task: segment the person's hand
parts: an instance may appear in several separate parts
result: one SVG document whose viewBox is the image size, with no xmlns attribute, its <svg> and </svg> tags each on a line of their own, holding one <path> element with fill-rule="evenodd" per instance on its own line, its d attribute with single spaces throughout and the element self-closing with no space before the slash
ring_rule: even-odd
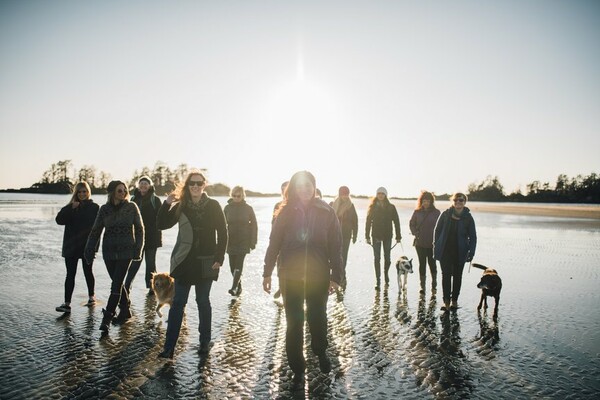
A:
<svg viewBox="0 0 600 400">
<path fill-rule="evenodd" d="M 330 295 L 336 292 L 340 287 L 336 282 L 332 281 L 330 281 L 328 292 L 329 294 Z"/>
<path fill-rule="evenodd" d="M 212 265 L 212 269 L 214 270 L 218 270 L 221 266 L 221 263 L 217 262 L 216 262 Z"/>
<path fill-rule="evenodd" d="M 166 202 L 167 204 L 171 205 L 177 199 L 175 194 L 174 193 L 170 193 L 167 197 Z"/>
<path fill-rule="evenodd" d="M 249 249 L 254 250 L 256 245 L 254 244 L 249 247 L 251 248 Z"/>
<path fill-rule="evenodd" d="M 74 201 L 73 201 L 72 205 L 72 209 L 76 209 L 80 204 L 80 202 Z"/>
<path fill-rule="evenodd" d="M 352 240 L 352 243 L 355 244 L 357 239 L 355 236 Z"/>
<path fill-rule="evenodd" d="M 371 245 L 371 240 L 372 239 L 368 238 L 367 237 L 366 242 L 368 245 Z"/>
<path fill-rule="evenodd" d="M 271 277 L 264 277 L 263 280 L 263 289 L 266 293 L 270 294 L 271 292 Z"/>
</svg>

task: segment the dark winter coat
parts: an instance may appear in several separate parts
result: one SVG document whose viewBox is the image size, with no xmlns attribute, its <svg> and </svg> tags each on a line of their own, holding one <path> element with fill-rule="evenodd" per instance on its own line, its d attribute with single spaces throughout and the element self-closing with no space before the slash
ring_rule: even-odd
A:
<svg viewBox="0 0 600 400">
<path fill-rule="evenodd" d="M 416 246 L 423 248 L 433 248 L 433 236 L 435 227 L 441 212 L 435 208 L 431 207 L 428 209 L 423 208 L 414 211 L 410 220 L 409 225 L 411 232 L 416 237 Z"/>
<path fill-rule="evenodd" d="M 180 202 L 170 205 L 165 201 L 160 208 L 157 218 L 157 228 L 162 229 L 168 229 L 179 223 L 179 229 L 175 245 L 172 252 L 170 263 L 171 275 L 177 279 L 181 279 L 192 284 L 203 278 L 201 264 L 197 257 L 213 257 L 212 263 L 217 262 L 223 264 L 227 241 L 227 230 L 225 218 L 219 202 L 209 197 L 204 193 L 205 205 L 200 213 L 196 213 L 184 207 L 178 215 L 178 210 L 181 206 Z"/>
<path fill-rule="evenodd" d="M 333 209 L 320 199 L 313 199 L 306 209 L 298 205 L 288 204 L 282 209 L 274 223 L 270 237 L 270 241 L 265 258 L 265 263 L 263 277 L 270 277 L 277 262 L 279 270 L 278 274 L 282 279 L 302 280 L 306 277 L 308 281 L 333 281 L 340 284 L 344 273 L 341 252 L 342 237 L 338 219 Z"/>
<path fill-rule="evenodd" d="M 346 240 L 352 239 L 354 243 L 357 239 L 358 231 L 358 218 L 356 210 L 353 202 L 350 207 L 340 216 L 338 216 L 343 238 Z M 328 205 L 333 206 L 333 201 Z"/>
<path fill-rule="evenodd" d="M 160 199 L 154 194 L 154 187 L 150 187 L 150 188 L 144 197 L 138 189 L 135 189 L 133 194 L 130 200 L 137 204 L 141 214 L 145 230 L 145 249 L 155 249 L 162 246 L 162 232 L 157 227 L 156 218 L 162 203 Z"/>
<path fill-rule="evenodd" d="M 401 240 L 401 235 L 399 219 L 396 208 L 392 203 L 383 203 L 383 206 L 376 203 L 369 210 L 366 218 L 365 237 L 368 241 L 372 238 L 374 240 L 387 240 L 393 238 L 393 227 L 395 227 L 395 233 L 397 241 Z"/>
<path fill-rule="evenodd" d="M 100 238 L 103 230 L 106 229 L 102 239 L 102 252 L 104 260 L 140 260 L 142 256 L 142 252 L 144 244 L 144 227 L 139 209 L 135 203 L 126 200 L 117 205 L 107 203 L 101 206 L 87 241 L 85 252 L 85 257 L 88 262 L 94 258 L 99 246 Z"/>
<path fill-rule="evenodd" d="M 474 257 L 477 243 L 477 238 L 474 220 L 469 209 L 465 206 L 459 220 L 455 221 L 457 225 L 457 244 L 458 248 L 453 250 L 457 250 L 459 266 L 470 260 Z M 443 258 L 446 251 L 446 246 L 451 244 L 447 240 L 451 223 L 451 219 L 455 208 L 451 207 L 443 212 L 439 218 L 436 225 L 434 235 L 434 246 L 433 248 L 434 258 L 440 262 Z"/>
<path fill-rule="evenodd" d="M 65 226 L 62 249 L 62 256 L 66 258 L 83 258 L 87 240 L 97 215 L 99 206 L 90 199 L 81 201 L 77 208 L 73 208 L 71 204 L 68 204 L 59 211 L 55 219 L 57 224 Z"/>
<path fill-rule="evenodd" d="M 227 249 L 227 253 L 237 255 L 242 254 L 246 254 L 256 247 L 257 239 L 257 223 L 255 214 L 253 208 L 243 200 L 240 202 L 236 202 L 230 199 L 224 209 L 224 213 L 226 218 L 228 235 Z"/>
</svg>

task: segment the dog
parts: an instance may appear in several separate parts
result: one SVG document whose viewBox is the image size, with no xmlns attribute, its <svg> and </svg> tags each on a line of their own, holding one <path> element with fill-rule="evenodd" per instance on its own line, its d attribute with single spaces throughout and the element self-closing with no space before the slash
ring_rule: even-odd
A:
<svg viewBox="0 0 600 400">
<path fill-rule="evenodd" d="M 487 300 L 488 295 L 495 298 L 494 316 L 497 316 L 500 294 L 502 287 L 502 281 L 496 270 L 480 264 L 473 263 L 472 266 L 483 270 L 483 274 L 480 281 L 476 286 L 482 290 L 481 298 L 477 308 L 478 312 L 480 310 L 483 303 L 484 309 L 488 309 Z"/>
<path fill-rule="evenodd" d="M 406 290 L 407 278 L 408 273 L 413 273 L 412 259 L 409 260 L 406 256 L 402 256 L 396 261 L 397 276 L 397 280 L 400 291 Z M 403 277 L 403 282 L 401 281 Z"/>
<path fill-rule="evenodd" d="M 157 299 L 158 303 L 156 310 L 156 312 L 161 318 L 162 316 L 160 310 L 163 306 L 167 304 L 172 307 L 173 298 L 174 294 L 174 278 L 171 277 L 169 273 L 163 272 L 165 273 L 153 273 L 151 282 L 153 290 Z"/>
</svg>

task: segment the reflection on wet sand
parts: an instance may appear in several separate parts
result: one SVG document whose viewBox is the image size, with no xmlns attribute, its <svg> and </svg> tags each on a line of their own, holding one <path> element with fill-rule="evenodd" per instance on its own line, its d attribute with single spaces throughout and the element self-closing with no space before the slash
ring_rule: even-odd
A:
<svg viewBox="0 0 600 400">
<path fill-rule="evenodd" d="M 363 337 L 364 343 L 364 354 L 361 356 L 366 358 L 366 362 L 369 370 L 381 374 L 385 368 L 391 364 L 390 354 L 396 347 L 396 343 L 392 340 L 390 321 L 390 305 L 387 287 L 383 292 L 383 296 L 378 289 L 375 293 L 373 304 L 369 321 L 367 322 L 368 334 Z"/>
</svg>

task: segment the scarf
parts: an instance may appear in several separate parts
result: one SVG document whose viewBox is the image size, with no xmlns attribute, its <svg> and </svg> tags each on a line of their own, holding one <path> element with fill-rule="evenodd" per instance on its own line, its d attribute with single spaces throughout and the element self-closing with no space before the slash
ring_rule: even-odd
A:
<svg viewBox="0 0 600 400">
<path fill-rule="evenodd" d="M 352 201 L 350 199 L 344 200 L 339 197 L 337 197 L 334 202 L 333 201 L 332 207 L 336 213 L 337 217 L 341 220 L 342 219 L 344 214 L 350 209 L 352 205 Z"/>
</svg>

